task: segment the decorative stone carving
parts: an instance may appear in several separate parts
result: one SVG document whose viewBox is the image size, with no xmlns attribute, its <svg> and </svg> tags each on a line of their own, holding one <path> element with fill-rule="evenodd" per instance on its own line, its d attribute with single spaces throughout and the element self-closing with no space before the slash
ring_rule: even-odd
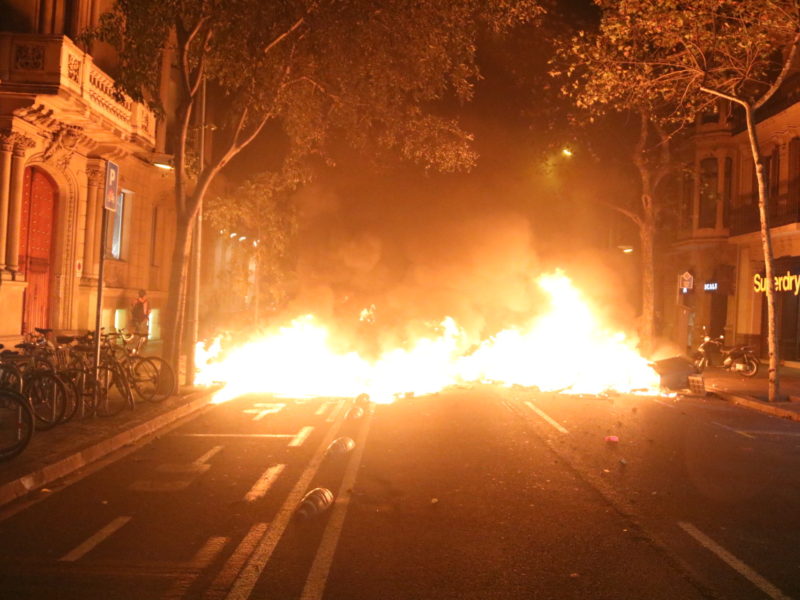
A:
<svg viewBox="0 0 800 600">
<path fill-rule="evenodd" d="M 69 54 L 68 59 L 68 77 L 75 82 L 78 83 L 80 79 L 81 60 Z"/>
<path fill-rule="evenodd" d="M 60 124 L 55 130 L 50 133 L 50 141 L 43 153 L 43 160 L 46 162 L 51 160 L 62 170 L 66 170 L 70 160 L 81 137 L 83 128 L 79 126 L 73 125 Z"/>
<path fill-rule="evenodd" d="M 14 48 L 14 70 L 44 70 L 45 47 L 41 45 L 17 44 Z"/>
<path fill-rule="evenodd" d="M 89 185 L 95 187 L 100 187 L 103 182 L 104 172 L 99 168 L 91 167 L 86 169 L 87 178 Z"/>
<path fill-rule="evenodd" d="M 59 123 L 54 117 L 54 111 L 41 104 L 18 109 L 13 111 L 13 114 L 32 124 L 42 127 L 53 127 Z"/>
<path fill-rule="evenodd" d="M 14 154 L 19 157 L 24 156 L 26 150 L 33 148 L 36 144 L 33 140 L 19 133 L 13 133 L 14 139 Z"/>
<path fill-rule="evenodd" d="M 0 148 L 2 151 L 9 152 L 13 150 L 15 139 L 15 134 L 8 130 L 0 130 Z"/>
</svg>

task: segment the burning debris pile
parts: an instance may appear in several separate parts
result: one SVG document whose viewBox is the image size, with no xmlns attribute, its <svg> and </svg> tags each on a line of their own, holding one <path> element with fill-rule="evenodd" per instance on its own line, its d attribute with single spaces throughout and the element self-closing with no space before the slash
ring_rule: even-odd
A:
<svg viewBox="0 0 800 600">
<path fill-rule="evenodd" d="M 236 347 L 225 349 L 218 338 L 207 348 L 198 346 L 196 363 L 199 367 L 198 382 L 206 384 L 223 383 L 224 387 L 215 397 L 215 402 L 223 402 L 247 393 L 265 393 L 294 398 L 353 396 L 365 391 L 377 402 L 387 403 L 402 395 L 435 393 L 451 385 L 482 382 L 536 387 L 544 391 L 559 391 L 567 393 L 600 393 L 606 391 L 659 393 L 659 376 L 637 352 L 633 341 L 620 332 L 605 327 L 584 296 L 564 273 L 558 271 L 538 277 L 537 283 L 550 299 L 549 309 L 520 326 L 504 329 L 476 345 L 454 319 L 447 317 L 435 327 L 430 335 L 423 335 L 399 347 L 384 350 L 375 358 L 368 359 L 351 349 L 342 349 L 342 341 L 331 339 L 330 330 L 311 315 L 300 316 L 287 325 Z"/>
</svg>

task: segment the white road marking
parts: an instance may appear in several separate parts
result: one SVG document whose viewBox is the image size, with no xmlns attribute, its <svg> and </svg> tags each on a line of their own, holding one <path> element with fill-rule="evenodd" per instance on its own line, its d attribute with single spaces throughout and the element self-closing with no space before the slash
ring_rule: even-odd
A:
<svg viewBox="0 0 800 600">
<path fill-rule="evenodd" d="M 221 433 L 186 433 L 182 434 L 176 434 L 183 437 L 221 437 L 244 438 L 291 438 L 295 437 L 295 434 L 259 434 Z"/>
<path fill-rule="evenodd" d="M 301 429 L 289 443 L 288 446 L 291 447 L 298 447 L 302 445 L 307 439 L 313 431 L 314 427 L 310 426 L 306 426 L 301 428 Z"/>
<path fill-rule="evenodd" d="M 357 472 L 361 462 L 375 407 L 371 406 L 367 416 L 358 434 L 355 451 L 345 470 L 332 511 L 324 532 L 301 595 L 300 600 L 321 600 L 334 556 L 343 527 L 344 521 L 355 483 Z"/>
<path fill-rule="evenodd" d="M 800 437 L 800 432 L 790 431 L 784 431 L 762 430 L 751 430 L 746 433 L 754 435 L 764 435 L 785 436 Z"/>
<path fill-rule="evenodd" d="M 756 436 L 744 431 L 738 430 L 734 428 L 725 425 L 718 422 L 711 422 L 715 425 L 719 426 L 719 427 L 735 433 L 747 438 L 751 439 L 755 439 Z"/>
<path fill-rule="evenodd" d="M 245 501 L 252 502 L 264 496 L 274 482 L 283 471 L 286 465 L 284 464 L 279 464 L 270 467 L 263 473 L 252 487 L 247 493 L 244 498 Z"/>
<path fill-rule="evenodd" d="M 676 407 L 674 403 L 668 403 L 664 401 L 654 398 L 652 398 L 652 401 L 663 406 L 674 409 Z"/>
<path fill-rule="evenodd" d="M 329 408 L 333 405 L 333 401 L 324 401 L 319 407 L 316 411 L 315 414 L 316 416 L 320 416 L 327 412 Z"/>
<path fill-rule="evenodd" d="M 690 523 L 686 522 L 678 522 L 678 525 L 704 547 L 713 553 L 741 575 L 747 579 L 773 600 L 789 600 L 789 597 L 783 594 L 779 589 L 764 578 L 747 565 Z"/>
<path fill-rule="evenodd" d="M 105 540 L 131 520 L 132 516 L 122 516 L 116 518 L 108 524 L 72 550 L 59 559 L 60 561 L 71 562 L 77 561 Z"/>
<path fill-rule="evenodd" d="M 257 421 L 262 419 L 268 415 L 277 413 L 287 406 L 285 403 L 255 403 L 253 409 L 247 409 L 242 411 L 243 413 L 250 414 L 255 414 L 252 420 Z"/>
<path fill-rule="evenodd" d="M 197 459 L 192 463 L 198 465 L 201 464 L 205 464 L 214 456 L 223 449 L 223 446 L 219 445 L 213 447 L 207 452 Z"/>
<path fill-rule="evenodd" d="M 190 479 L 183 479 L 170 481 L 148 480 L 138 480 L 129 485 L 128 489 L 132 491 L 143 492 L 173 492 L 182 490 L 187 488 L 194 482 L 195 478 Z"/>
<path fill-rule="evenodd" d="M 566 434 L 570 432 L 543 411 L 537 407 L 530 401 L 525 401 L 525 404 L 532 410 L 556 429 L 560 432 Z"/>
<path fill-rule="evenodd" d="M 329 445 L 338 434 L 342 424 L 341 418 L 329 430 L 315 452 L 311 460 L 302 473 L 266 531 L 244 566 L 241 570 L 227 595 L 225 600 L 247 600 L 255 586 L 262 572 L 290 521 L 294 513 L 295 508 L 302 498 L 325 457 L 326 451 Z M 344 406 L 343 398 L 338 407 Z"/>
<path fill-rule="evenodd" d="M 216 600 L 224 598 L 226 592 L 233 584 L 248 557 L 252 552 L 258 540 L 262 538 L 268 527 L 268 523 L 256 523 L 251 528 L 226 562 L 209 587 L 203 596 L 204 600 Z"/>
<path fill-rule="evenodd" d="M 201 474 L 207 471 L 212 467 L 208 464 L 188 463 L 165 463 L 157 467 L 155 471 L 163 473 Z"/>
<path fill-rule="evenodd" d="M 342 398 L 338 402 L 333 410 L 326 419 L 326 422 L 331 423 L 335 421 L 339 416 L 341 412 L 346 405 L 346 399 Z"/>
<path fill-rule="evenodd" d="M 180 600 L 185 597 L 192 585 L 204 569 L 211 565 L 227 543 L 229 538 L 219 536 L 209 538 L 205 543 L 195 554 L 191 562 L 192 570 L 183 572 L 174 582 L 167 592 L 162 596 L 162 600 Z"/>
</svg>

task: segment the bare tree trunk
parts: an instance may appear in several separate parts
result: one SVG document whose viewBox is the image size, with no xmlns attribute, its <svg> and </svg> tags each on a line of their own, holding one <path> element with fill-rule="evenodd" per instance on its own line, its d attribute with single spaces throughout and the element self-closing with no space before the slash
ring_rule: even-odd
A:
<svg viewBox="0 0 800 600">
<path fill-rule="evenodd" d="M 779 397 L 779 375 L 778 371 L 779 359 L 776 324 L 773 252 L 769 219 L 768 201 L 763 159 L 757 137 L 752 105 L 744 104 L 749 139 L 754 162 L 758 186 L 758 202 L 762 248 L 765 266 L 767 313 L 769 372 L 769 382 L 768 393 L 770 401 L 777 401 Z"/>
<path fill-rule="evenodd" d="M 187 294 L 187 281 L 191 241 L 190 228 L 191 222 L 186 220 L 181 214 L 176 217 L 176 236 L 171 263 L 169 289 L 167 304 L 165 308 L 165 315 L 166 329 L 164 337 L 164 358 L 177 370 L 179 359 Z"/>
<path fill-rule="evenodd" d="M 651 194 L 643 194 L 643 217 L 639 228 L 641 249 L 642 309 L 640 328 L 640 347 L 643 355 L 648 356 L 652 354 L 655 334 L 655 298 L 654 253 L 655 221 L 653 202 Z"/>
</svg>

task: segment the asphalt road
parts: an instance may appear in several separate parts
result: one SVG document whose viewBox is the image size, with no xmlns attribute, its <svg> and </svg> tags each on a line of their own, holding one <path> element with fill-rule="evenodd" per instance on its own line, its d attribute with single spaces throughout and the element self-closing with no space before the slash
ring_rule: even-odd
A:
<svg viewBox="0 0 800 600">
<path fill-rule="evenodd" d="M 149 442 L 121 453 L 27 502 L 0 511 L 0 598 L 82 599 L 323 599 L 330 600 L 650 598 L 800 598 L 800 510 L 800 425 L 741 410 L 719 400 L 659 399 L 636 397 L 572 397 L 485 386 L 402 400 L 390 406 L 372 406 L 359 418 L 347 417 L 352 401 L 336 399 L 301 402 L 250 396 L 205 411 Z M 330 488 L 337 501 L 320 515 L 302 520 L 293 513 L 309 488 Z M 356 448 L 345 454 L 326 454 L 330 442 L 341 437 L 353 438 Z"/>
</svg>

